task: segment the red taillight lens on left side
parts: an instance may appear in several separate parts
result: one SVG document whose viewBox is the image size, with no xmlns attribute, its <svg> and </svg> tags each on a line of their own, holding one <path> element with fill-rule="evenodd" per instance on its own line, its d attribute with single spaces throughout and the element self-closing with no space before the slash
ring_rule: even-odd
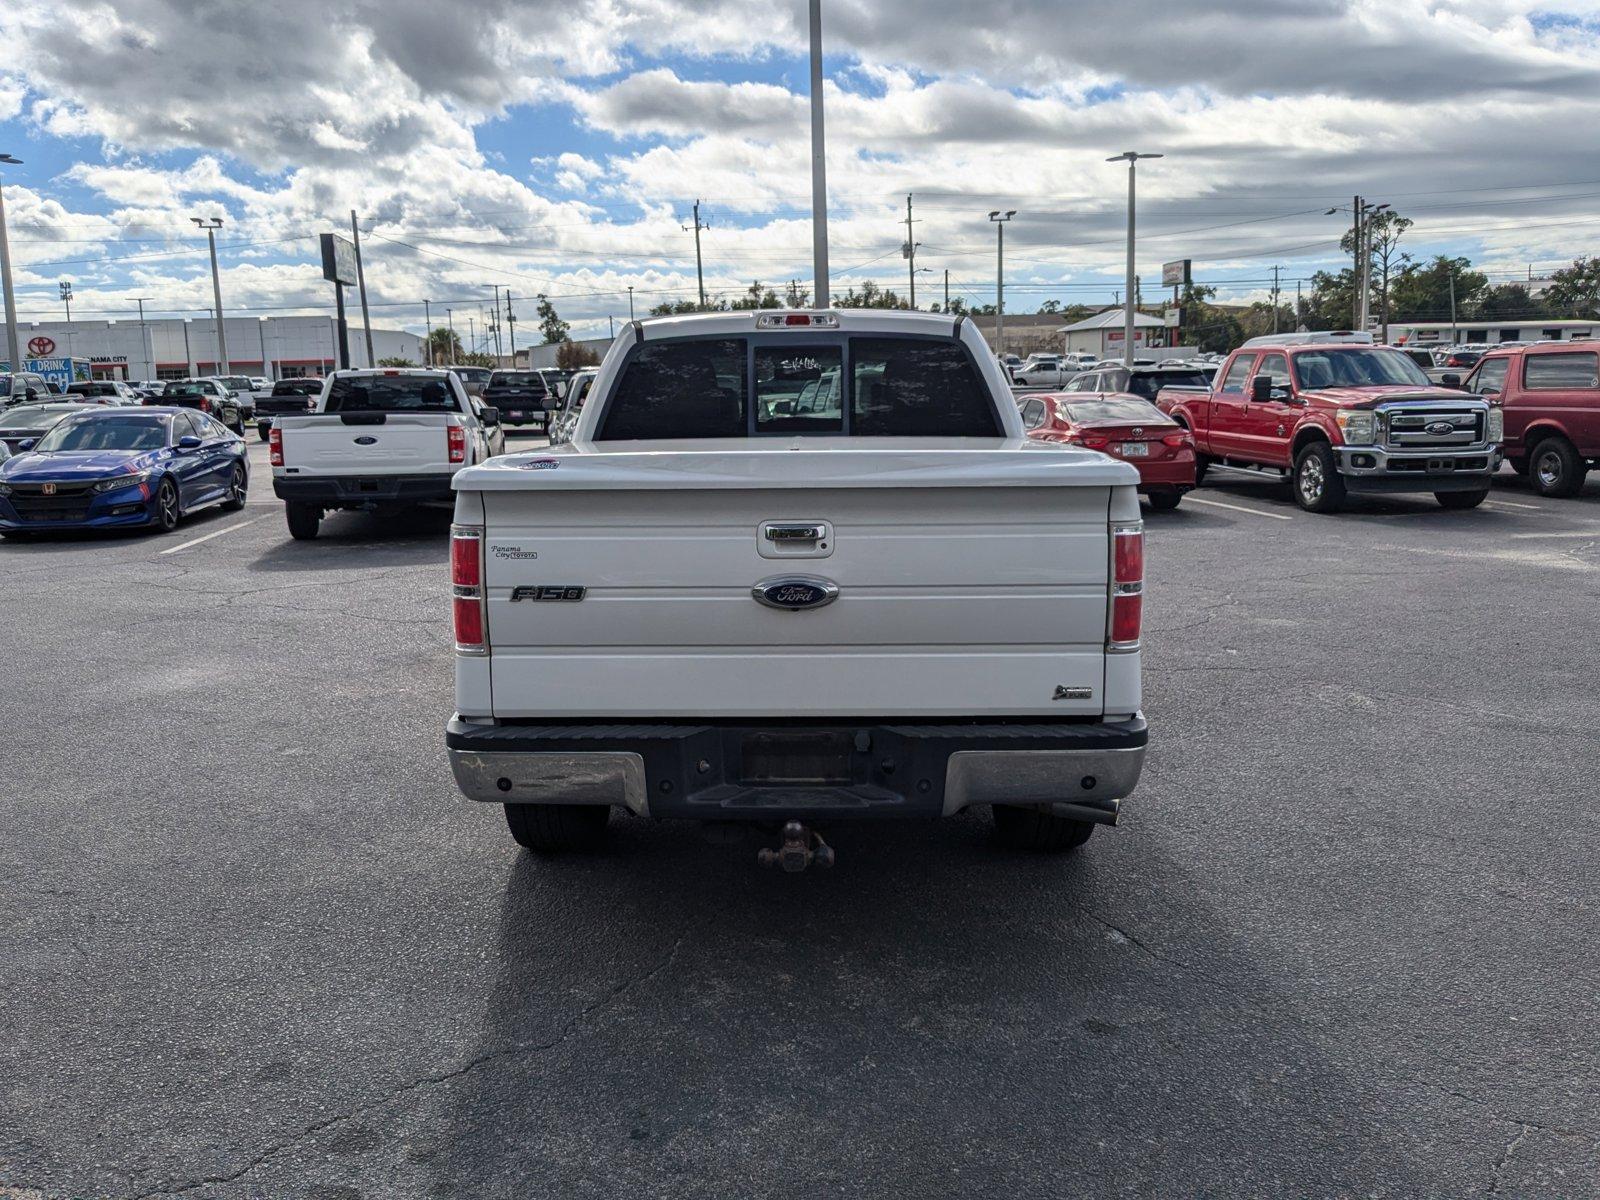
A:
<svg viewBox="0 0 1600 1200">
<path fill-rule="evenodd" d="M 1111 527 L 1112 541 L 1111 570 L 1108 588 L 1108 620 L 1107 651 L 1113 653 L 1136 652 L 1140 647 L 1144 577 L 1143 526 L 1141 522 L 1115 523 Z"/>
<path fill-rule="evenodd" d="M 466 434 L 464 428 L 457 426 L 448 426 L 447 431 L 448 459 L 449 463 L 464 463 L 466 459 Z"/>
<path fill-rule="evenodd" d="M 284 465 L 284 459 L 281 429 L 275 426 L 269 430 L 269 466 L 280 467 Z"/>
<path fill-rule="evenodd" d="M 487 638 L 486 599 L 484 583 L 482 527 L 453 524 L 451 536 L 451 557 L 454 635 L 457 654 L 482 656 L 490 653 Z"/>
</svg>

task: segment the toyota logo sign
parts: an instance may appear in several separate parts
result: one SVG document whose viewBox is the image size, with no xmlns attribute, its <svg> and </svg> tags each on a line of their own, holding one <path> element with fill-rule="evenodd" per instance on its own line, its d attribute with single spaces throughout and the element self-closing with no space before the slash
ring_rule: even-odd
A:
<svg viewBox="0 0 1600 1200">
<path fill-rule="evenodd" d="M 38 336 L 29 340 L 27 346 L 29 353 L 35 357 L 46 357 L 52 354 L 56 348 L 56 344 L 53 339 L 46 336 Z"/>
</svg>

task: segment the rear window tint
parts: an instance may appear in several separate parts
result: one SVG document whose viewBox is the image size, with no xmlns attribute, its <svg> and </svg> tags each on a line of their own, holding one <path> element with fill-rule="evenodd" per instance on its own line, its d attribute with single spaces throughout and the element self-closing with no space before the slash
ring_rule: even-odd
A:
<svg viewBox="0 0 1600 1200">
<path fill-rule="evenodd" d="M 458 408 L 452 391 L 444 380 L 417 376 L 359 376 L 337 379 L 330 385 L 325 412 L 456 412 Z"/>
<path fill-rule="evenodd" d="M 1552 353 L 1526 356 L 1524 371 L 1524 386 L 1531 390 L 1576 389 L 1592 389 L 1600 385 L 1600 379 L 1597 375 L 1597 356 L 1593 353 Z"/>
<path fill-rule="evenodd" d="M 968 357 L 957 343 L 900 337 L 850 339 L 852 386 L 851 433 L 866 436 L 993 437 L 1003 434 L 988 394 Z"/>
<path fill-rule="evenodd" d="M 599 440 L 655 440 L 675 438 L 735 438 L 747 435 L 746 343 L 744 339 L 708 339 L 646 344 L 629 360 L 614 389 L 598 436 Z"/>
</svg>

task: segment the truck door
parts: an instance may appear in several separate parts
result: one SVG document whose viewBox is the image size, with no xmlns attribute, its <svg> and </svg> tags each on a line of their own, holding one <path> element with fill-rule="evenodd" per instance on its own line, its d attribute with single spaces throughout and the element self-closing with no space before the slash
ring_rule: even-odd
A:
<svg viewBox="0 0 1600 1200">
<path fill-rule="evenodd" d="M 1216 456 L 1246 457 L 1245 423 L 1247 418 L 1248 397 L 1247 384 L 1257 358 L 1253 352 L 1239 352 L 1228 365 L 1219 385 L 1212 394 L 1207 439 L 1210 453 Z"/>
<path fill-rule="evenodd" d="M 1554 353 L 1528 353 L 1523 356 L 1522 403 L 1527 409 L 1526 418 L 1546 417 L 1565 429 L 1581 456 L 1590 457 L 1600 453 L 1600 364 L 1594 351 L 1562 351 Z"/>
<path fill-rule="evenodd" d="M 1289 466 L 1290 433 L 1297 418 L 1297 408 L 1290 402 L 1293 386 L 1286 355 L 1280 352 L 1270 352 L 1260 356 L 1250 381 L 1246 383 L 1245 404 L 1241 428 L 1241 438 L 1247 456 L 1251 461 L 1268 465 Z M 1272 391 L 1269 399 L 1263 401 L 1252 399 L 1255 378 L 1266 377 L 1271 381 Z"/>
</svg>

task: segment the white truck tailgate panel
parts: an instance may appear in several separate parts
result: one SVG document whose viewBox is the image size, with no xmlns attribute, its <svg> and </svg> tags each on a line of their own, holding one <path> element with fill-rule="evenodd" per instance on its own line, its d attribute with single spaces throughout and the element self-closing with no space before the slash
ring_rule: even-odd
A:
<svg viewBox="0 0 1600 1200">
<path fill-rule="evenodd" d="M 389 475 L 449 473 L 455 469 L 448 461 L 447 426 L 456 422 L 444 413 L 412 414 L 386 414 L 383 424 L 346 424 L 337 413 L 280 418 L 286 468 L 299 475 L 358 475 L 371 472 Z"/>
<path fill-rule="evenodd" d="M 1101 714 L 1104 710 L 1108 498 L 1106 486 L 721 488 L 709 491 L 680 486 L 656 489 L 483 491 L 494 712 L 499 717 L 639 717 L 670 713 L 711 717 L 841 715 L 903 717 Z M 753 584 L 790 574 L 818 576 L 839 586 L 839 599 L 824 607 L 789 612 L 765 607 L 751 597 Z M 803 557 L 774 559 L 758 553 L 767 522 L 828 522 L 832 542 Z M 513 588 L 538 586 L 586 588 L 582 601 L 512 600 Z"/>
</svg>

